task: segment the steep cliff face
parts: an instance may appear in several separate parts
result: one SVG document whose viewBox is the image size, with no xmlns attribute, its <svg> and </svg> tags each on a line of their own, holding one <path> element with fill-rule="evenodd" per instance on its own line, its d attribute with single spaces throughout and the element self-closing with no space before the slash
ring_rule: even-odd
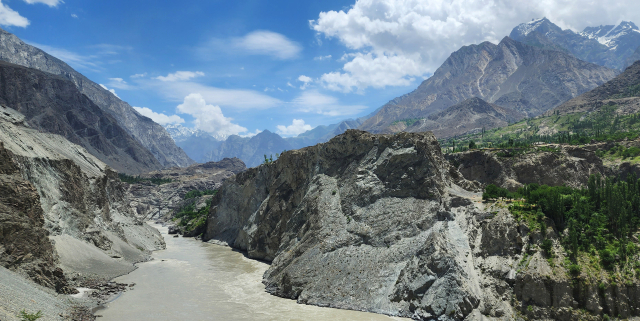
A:
<svg viewBox="0 0 640 321">
<path fill-rule="evenodd" d="M 549 220 L 546 233 L 530 230 L 525 222 L 510 213 L 504 204 L 481 203 L 476 184 L 464 179 L 459 171 L 445 160 L 435 136 L 430 133 L 402 133 L 395 135 L 377 135 L 351 130 L 323 144 L 284 153 L 276 162 L 250 169 L 225 182 L 213 200 L 203 239 L 218 243 L 222 242 L 246 251 L 248 256 L 273 262 L 262 280 L 270 293 L 308 304 L 374 312 L 423 320 L 511 320 L 527 318 L 537 320 L 597 320 L 602 313 L 625 316 L 640 315 L 637 284 L 590 286 L 605 278 L 604 274 L 584 273 L 576 280 L 561 261 L 567 256 L 560 243 L 559 233 Z M 594 163 L 590 169 L 602 171 L 602 166 L 592 159 L 593 152 L 577 149 L 563 152 L 560 156 L 574 161 L 576 166 L 585 166 L 584 162 Z M 543 239 L 551 240 L 552 258 L 541 249 Z M 543 179 L 547 174 L 540 173 L 535 179 Z"/>
<path fill-rule="evenodd" d="M 78 90 L 73 83 L 61 77 L 36 70 L 0 61 L 0 104 L 18 111 L 26 116 L 26 120 L 31 127 L 47 132 L 61 135 L 70 141 L 83 147 L 113 168 L 123 172 L 134 173 L 146 172 L 163 167 L 147 149 L 129 135 L 117 122 L 112 116 L 102 110 Z"/>
<path fill-rule="evenodd" d="M 0 29 L 0 59 L 10 63 L 32 68 L 63 77 L 73 82 L 80 92 L 85 95 L 98 106 L 117 120 L 118 124 L 124 128 L 128 133 L 150 151 L 153 155 L 165 167 L 177 166 L 188 166 L 194 162 L 179 148 L 175 144 L 164 128 L 150 119 L 139 114 L 128 104 L 100 86 L 79 73 L 62 61 L 33 46 L 27 44 L 12 34 Z"/>
<path fill-rule="evenodd" d="M 43 226 L 54 245 L 61 266 L 67 275 L 81 275 L 80 279 L 87 278 L 108 279 L 128 272 L 134 269 L 132 263 L 147 260 L 148 251 L 163 248 L 164 243 L 158 231 L 145 224 L 136 217 L 129 207 L 125 192 L 125 185 L 120 182 L 115 172 L 83 148 L 68 141 L 61 136 L 41 132 L 28 126 L 23 115 L 11 109 L 2 108 L 0 112 L 0 140 L 11 155 L 20 177 L 31 184 L 39 199 L 38 205 L 43 216 Z"/>
<path fill-rule="evenodd" d="M 44 217 L 38 193 L 31 183 L 24 179 L 20 174 L 19 169 L 13 161 L 13 154 L 4 148 L 4 144 L 0 141 L 0 266 L 16 271 L 43 286 L 55 289 L 60 293 L 68 293 L 73 291 L 68 286 L 62 270 L 56 266 L 54 247 L 48 237 L 48 231 L 44 229 Z"/>
<path fill-rule="evenodd" d="M 473 97 L 477 97 L 489 102 L 524 113 L 529 117 L 538 115 L 613 78 L 618 73 L 614 70 L 580 60 L 563 51 L 547 50 L 527 45 L 506 37 L 497 45 L 487 42 L 476 45 L 466 46 L 453 53 L 437 71 L 413 92 L 397 98 L 383 106 L 376 114 L 364 122 L 360 129 L 375 132 L 381 132 L 394 122 L 414 118 L 423 118 Z"/>
</svg>

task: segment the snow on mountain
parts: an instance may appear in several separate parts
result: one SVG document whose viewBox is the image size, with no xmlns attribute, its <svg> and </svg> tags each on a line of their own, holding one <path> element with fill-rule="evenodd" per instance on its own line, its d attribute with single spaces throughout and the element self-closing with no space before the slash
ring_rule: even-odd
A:
<svg viewBox="0 0 640 321">
<path fill-rule="evenodd" d="M 521 35 L 526 36 L 530 33 L 534 31 L 538 28 L 545 22 L 546 18 L 541 18 L 539 19 L 533 19 L 531 22 L 523 23 L 517 26 L 516 29 Z"/>
<path fill-rule="evenodd" d="M 587 27 L 579 34 L 587 38 L 596 40 L 600 43 L 610 48 L 610 50 L 614 50 L 618 47 L 620 39 L 627 36 L 638 37 L 635 33 L 640 33 L 639 28 L 632 22 L 624 21 L 617 25 L 610 25 L 595 27 Z"/>
<path fill-rule="evenodd" d="M 171 124 L 165 126 L 165 128 L 175 142 L 180 142 L 185 140 L 191 137 L 211 137 L 219 141 L 224 141 L 227 137 L 220 135 L 212 135 L 202 130 L 185 127 L 181 125 L 175 125 Z"/>
</svg>

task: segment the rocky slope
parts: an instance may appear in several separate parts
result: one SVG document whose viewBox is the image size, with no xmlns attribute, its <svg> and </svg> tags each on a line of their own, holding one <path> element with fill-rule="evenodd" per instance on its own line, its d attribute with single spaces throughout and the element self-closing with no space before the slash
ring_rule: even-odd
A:
<svg viewBox="0 0 640 321">
<path fill-rule="evenodd" d="M 412 132 L 432 131 L 437 138 L 448 138 L 473 132 L 479 132 L 499 127 L 503 127 L 509 124 L 520 120 L 526 116 L 524 114 L 513 110 L 488 103 L 479 98 L 472 98 L 450 107 L 441 112 L 430 115 L 425 119 L 418 120 L 409 126 L 407 122 L 399 122 L 387 128 L 391 132 L 397 132 L 401 131 Z"/>
<path fill-rule="evenodd" d="M 92 154 L 116 170 L 131 173 L 147 172 L 163 167 L 149 151 L 125 131 L 112 116 L 102 110 L 78 90 L 73 83 L 59 76 L 20 66 L 0 61 L 0 104 L 22 113 L 31 127 L 42 131 L 61 135 L 73 143 L 83 146 Z"/>
<path fill-rule="evenodd" d="M 640 61 L 640 47 L 638 47 L 636 51 L 626 60 L 625 69 L 630 66 L 637 61 Z"/>
<path fill-rule="evenodd" d="M 637 61 L 622 73 L 613 79 L 598 87 L 575 98 L 570 100 L 553 110 L 547 113 L 547 115 L 556 114 L 560 115 L 583 112 L 590 112 L 595 111 L 606 105 L 616 105 L 622 107 L 621 110 L 627 113 L 632 113 L 640 110 L 640 61 Z"/>
<path fill-rule="evenodd" d="M 12 34 L 0 29 L 0 59 L 14 64 L 36 69 L 63 77 L 71 81 L 81 93 L 85 95 L 96 105 L 116 119 L 119 125 L 151 152 L 156 159 L 164 166 L 168 167 L 175 166 L 188 166 L 194 162 L 179 148 L 175 144 L 164 128 L 150 119 L 139 114 L 131 106 L 100 86 L 79 73 L 62 61 L 33 46 L 27 44 Z"/>
<path fill-rule="evenodd" d="M 125 188 L 114 171 L 80 146 L 71 143 L 62 136 L 41 132 L 30 127 L 25 121 L 25 116 L 11 109 L 3 108 L 0 113 L 0 139 L 18 170 L 18 174 L 25 182 L 16 184 L 12 188 L 24 190 L 24 200 L 34 202 L 39 199 L 38 204 L 30 203 L 33 213 L 28 213 L 36 228 L 41 223 L 54 247 L 59 265 L 64 271 L 66 276 L 76 283 L 85 280 L 108 279 L 134 270 L 132 263 L 147 260 L 148 251 L 163 248 L 165 243 L 158 232 L 135 217 L 126 199 Z M 38 212 L 43 214 L 42 221 L 38 221 Z M 5 233 L 10 233 L 11 229 L 4 229 Z M 29 207 L 17 208 L 27 211 Z M 14 217 L 19 212 L 13 212 Z M 39 205 L 41 212 L 36 209 Z"/>
<path fill-rule="evenodd" d="M 423 320 L 597 320 L 602 313 L 624 317 L 640 314 L 640 288 L 635 284 L 593 286 L 595 277 L 584 275 L 586 282 L 575 282 L 563 265 L 555 264 L 539 249 L 543 238 L 540 231 L 531 231 L 500 204 L 486 205 L 478 202 L 480 195 L 464 189 L 476 189 L 478 185 L 464 179 L 458 170 L 445 160 L 435 136 L 430 133 L 402 133 L 395 135 L 373 135 L 359 131 L 348 131 L 326 143 L 285 153 L 275 162 L 247 170 L 225 183 L 214 198 L 203 238 L 211 242 L 222 243 L 247 251 L 248 257 L 272 261 L 263 279 L 270 293 L 308 304 L 374 312 Z M 551 248 L 561 262 L 564 254 L 555 229 L 551 222 L 545 236 L 553 240 Z M 589 157 L 589 151 L 567 151 L 567 157 Z"/>
<path fill-rule="evenodd" d="M 519 25 L 511 31 L 510 37 L 518 41 L 532 45 L 540 45 L 539 38 L 545 38 L 547 43 L 554 44 L 543 46 L 548 49 L 559 49 L 569 52 L 579 59 L 615 69 L 621 70 L 627 66 L 626 61 L 640 45 L 640 30 L 633 22 L 623 21 L 617 25 L 610 25 L 594 27 L 586 27 L 582 32 L 576 33 L 569 29 L 563 30 L 547 19 L 543 18 Z"/>
<path fill-rule="evenodd" d="M 413 92 L 397 98 L 383 106 L 378 113 L 364 122 L 360 129 L 375 132 L 383 131 L 396 121 L 415 118 L 423 118 L 473 97 L 477 97 L 494 104 L 524 113 L 529 117 L 538 115 L 611 79 L 618 73 L 614 70 L 582 61 L 562 51 L 548 50 L 527 45 L 506 37 L 497 45 L 487 42 L 477 45 L 466 46 L 453 53 L 437 71 Z"/>
<path fill-rule="evenodd" d="M 226 158 L 220 161 L 194 165 L 184 168 L 175 168 L 149 173 L 139 176 L 143 179 L 148 178 L 171 180 L 168 184 L 157 185 L 144 181 L 140 183 L 128 184 L 127 189 L 129 204 L 138 218 L 169 221 L 176 210 L 184 206 L 184 196 L 189 192 L 196 190 L 201 191 L 218 189 L 226 179 L 247 169 L 245 164 L 237 158 L 231 159 Z"/>
<path fill-rule="evenodd" d="M 552 152 L 544 150 L 533 149 L 527 154 L 513 155 L 515 150 L 473 150 L 461 153 L 449 154 L 446 157 L 466 179 L 477 181 L 483 185 L 492 184 L 514 191 L 526 184 L 534 183 L 555 186 L 565 185 L 576 188 L 586 186 L 590 175 L 595 174 L 606 176 L 614 174 L 595 153 L 596 150 L 607 148 L 602 144 L 595 144 L 583 147 L 564 145 L 549 145 L 557 152 Z"/>
</svg>

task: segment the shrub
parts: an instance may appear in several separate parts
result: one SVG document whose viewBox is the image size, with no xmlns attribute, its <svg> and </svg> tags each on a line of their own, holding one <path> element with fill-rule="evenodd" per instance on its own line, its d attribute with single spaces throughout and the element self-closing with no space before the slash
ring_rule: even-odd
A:
<svg viewBox="0 0 640 321">
<path fill-rule="evenodd" d="M 544 239 L 540 245 L 540 247 L 547 255 L 551 254 L 551 251 L 553 246 L 553 242 L 549 239 Z"/>
<path fill-rule="evenodd" d="M 572 264 L 569 266 L 569 270 L 571 274 L 572 275 L 576 276 L 579 275 L 581 272 L 581 266 L 577 264 Z"/>
<path fill-rule="evenodd" d="M 20 312 L 19 316 L 21 320 L 22 321 L 34 321 L 43 317 L 41 310 L 34 314 L 27 313 L 24 309 Z"/>
</svg>

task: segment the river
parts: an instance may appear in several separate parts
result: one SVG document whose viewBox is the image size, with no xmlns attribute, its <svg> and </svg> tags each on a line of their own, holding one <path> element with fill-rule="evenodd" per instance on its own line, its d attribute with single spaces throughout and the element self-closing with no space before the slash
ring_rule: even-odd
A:
<svg viewBox="0 0 640 321">
<path fill-rule="evenodd" d="M 276 297 L 265 292 L 265 287 L 261 282 L 263 273 L 268 269 L 268 264 L 246 258 L 243 254 L 226 247 L 202 242 L 191 238 L 175 238 L 167 234 L 167 229 L 159 225 L 151 224 L 162 232 L 167 245 L 166 250 L 153 252 L 154 261 L 138 264 L 138 270 L 114 280 L 121 283 L 136 284 L 133 290 L 127 291 L 95 313 L 104 321 L 142 320 L 308 320 L 408 320 L 376 314 L 304 305 L 298 304 L 293 300 Z"/>
</svg>

